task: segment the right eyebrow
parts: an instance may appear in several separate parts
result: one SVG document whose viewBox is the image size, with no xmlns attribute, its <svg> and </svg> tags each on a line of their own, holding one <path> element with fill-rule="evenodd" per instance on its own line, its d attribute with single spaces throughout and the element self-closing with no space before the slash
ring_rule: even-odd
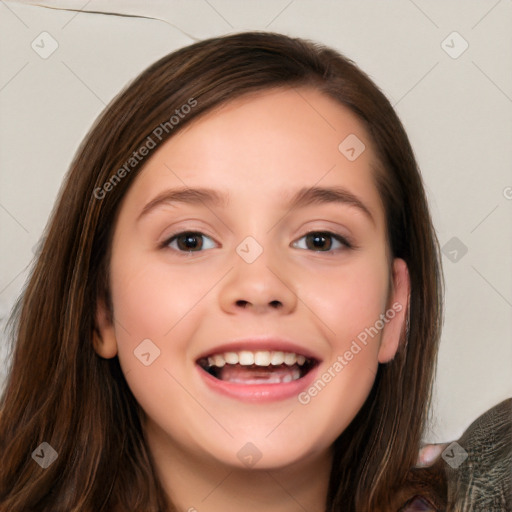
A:
<svg viewBox="0 0 512 512">
<path fill-rule="evenodd" d="M 187 187 L 185 188 L 178 188 L 165 190 L 145 205 L 137 219 L 138 220 L 155 208 L 164 204 L 168 204 L 176 202 L 180 202 L 190 204 L 203 204 L 209 206 L 225 207 L 228 203 L 228 199 L 227 195 L 212 189 L 206 188 L 193 188 Z"/>
</svg>

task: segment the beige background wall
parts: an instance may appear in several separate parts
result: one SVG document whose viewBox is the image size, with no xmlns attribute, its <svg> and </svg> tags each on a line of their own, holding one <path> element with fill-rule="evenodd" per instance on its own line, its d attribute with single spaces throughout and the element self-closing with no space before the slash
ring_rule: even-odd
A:
<svg viewBox="0 0 512 512">
<path fill-rule="evenodd" d="M 2 328 L 27 276 L 27 269 L 64 175 L 78 145 L 100 111 L 125 84 L 156 59 L 181 46 L 211 36 L 250 29 L 269 30 L 314 39 L 334 47 L 357 62 L 387 94 L 405 124 L 424 175 L 436 228 L 445 253 L 443 259 L 446 281 L 446 318 L 441 348 L 432 426 L 427 438 L 430 442 L 456 439 L 475 417 L 512 393 L 512 275 L 512 0 L 468 1 L 422 0 L 360 1 L 267 0 L 253 1 L 220 0 L 160 1 L 51 1 L 35 2 L 0 1 L 0 258 L 0 320 Z M 2 334 L 0 352 L 0 387 L 5 376 L 6 341 Z M 85 11 L 102 11 L 135 16 L 104 15 Z"/>
</svg>

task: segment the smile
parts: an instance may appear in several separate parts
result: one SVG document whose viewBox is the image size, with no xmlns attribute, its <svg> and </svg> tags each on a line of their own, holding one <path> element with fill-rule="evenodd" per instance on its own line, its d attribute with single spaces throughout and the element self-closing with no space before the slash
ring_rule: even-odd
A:
<svg viewBox="0 0 512 512">
<path fill-rule="evenodd" d="M 216 379 L 227 382 L 247 385 L 274 384 L 288 383 L 302 378 L 312 369 L 316 361 L 303 355 L 292 352 L 256 350 L 258 351 L 240 350 L 213 354 L 198 361 L 199 366 Z"/>
</svg>

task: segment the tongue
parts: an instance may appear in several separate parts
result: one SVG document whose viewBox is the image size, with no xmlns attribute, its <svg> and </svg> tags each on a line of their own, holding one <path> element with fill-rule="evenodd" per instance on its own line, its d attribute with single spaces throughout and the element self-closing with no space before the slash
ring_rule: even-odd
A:
<svg viewBox="0 0 512 512">
<path fill-rule="evenodd" d="M 300 378 L 300 371 L 296 365 L 290 367 L 285 365 L 263 367 L 254 365 L 252 366 L 246 366 L 226 364 L 218 373 L 218 377 L 220 380 L 243 384 L 267 384 L 287 382 Z"/>
</svg>

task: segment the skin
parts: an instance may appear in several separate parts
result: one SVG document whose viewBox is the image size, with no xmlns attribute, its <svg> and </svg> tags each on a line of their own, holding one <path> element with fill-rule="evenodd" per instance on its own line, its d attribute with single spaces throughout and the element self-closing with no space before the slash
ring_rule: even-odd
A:
<svg viewBox="0 0 512 512">
<path fill-rule="evenodd" d="M 369 394 L 379 365 L 393 359 L 404 323 L 409 291 L 409 277 L 404 260 L 389 261 L 384 211 L 374 180 L 375 152 L 362 124 L 351 111 L 312 88 L 270 90 L 239 98 L 197 119 L 154 152 L 124 198 L 114 231 L 110 277 L 115 321 L 109 324 L 103 304 L 99 304 L 97 318 L 101 336 L 94 340 L 95 351 L 103 358 L 118 356 L 128 384 L 146 414 L 145 435 L 164 488 L 180 510 L 217 511 L 269 511 L 324 510 L 331 462 L 331 445 L 352 420 Z M 320 357 L 319 376 L 350 348 L 352 341 L 366 328 L 372 326 L 395 302 L 404 306 L 306 406 L 294 397 L 271 403 L 251 403 L 220 395 L 206 387 L 194 363 L 200 354 L 231 339 L 263 335 L 283 336 L 313 350 Z M 184 186 L 213 188 L 229 194 L 229 205 L 222 207 L 177 203 L 161 205 L 136 220 L 145 206 L 165 189 Z M 358 208 L 347 204 L 318 204 L 290 210 L 284 203 L 298 188 L 314 186 L 344 186 L 367 206 L 373 220 Z M 161 247 L 175 232 L 198 231 L 207 236 L 196 241 L 199 250 L 179 253 L 176 239 L 169 247 Z M 358 249 L 350 249 L 330 238 L 317 250 L 307 243 L 307 233 L 331 231 L 351 239 Z M 337 148 L 349 134 L 355 134 L 367 147 L 352 163 Z M 161 353 L 148 367 L 133 355 L 138 344 L 149 337 Z M 264 249 L 252 264 L 241 258 L 235 248 L 249 235 Z M 263 456 L 250 468 L 236 455 L 250 441 Z M 272 301 L 279 301 L 280 307 L 272 307 Z"/>
</svg>

